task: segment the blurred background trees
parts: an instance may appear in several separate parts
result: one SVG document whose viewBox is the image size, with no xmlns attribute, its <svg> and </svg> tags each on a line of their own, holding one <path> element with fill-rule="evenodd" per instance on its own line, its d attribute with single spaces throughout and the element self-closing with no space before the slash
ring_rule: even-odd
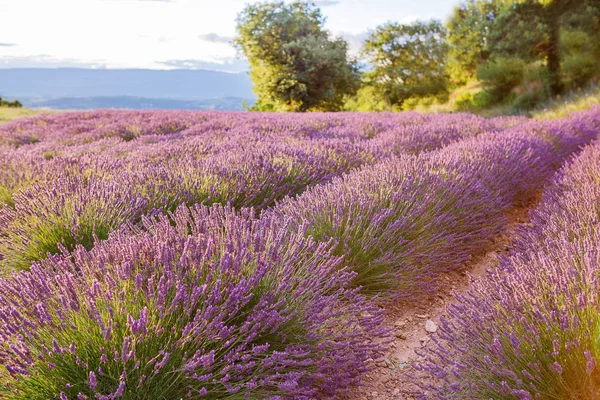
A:
<svg viewBox="0 0 600 400">
<path fill-rule="evenodd" d="M 22 106 L 21 102 L 17 101 L 19 100 L 8 101 L 1 98 L 3 97 L 0 97 L 0 107 L 19 108 L 23 107 Z"/>
<path fill-rule="evenodd" d="M 395 111 L 441 107 L 442 111 L 459 110 L 477 111 L 496 107 L 510 113 L 526 111 L 571 92 L 596 84 L 600 75 L 600 0 L 463 0 L 456 8 L 445 25 L 438 21 L 418 21 L 408 24 L 389 22 L 375 28 L 369 32 L 360 52 L 361 66 L 349 56 L 347 43 L 342 39 L 332 37 L 324 28 L 324 18 L 315 4 L 298 1 L 290 4 L 282 2 L 248 5 L 238 17 L 236 44 L 249 61 L 258 101 L 253 109 L 279 111 Z"/>
</svg>

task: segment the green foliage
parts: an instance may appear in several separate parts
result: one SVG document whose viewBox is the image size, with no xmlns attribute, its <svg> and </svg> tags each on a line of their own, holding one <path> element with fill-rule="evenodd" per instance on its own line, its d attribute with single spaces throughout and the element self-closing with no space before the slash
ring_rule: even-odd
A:
<svg viewBox="0 0 600 400">
<path fill-rule="evenodd" d="M 435 96 L 447 92 L 447 85 L 448 81 L 445 69 L 445 62 L 447 50 L 447 45 L 445 41 L 446 31 L 439 21 L 417 22 L 406 25 L 391 23 L 380 26 L 373 32 L 369 36 L 362 51 L 374 68 L 368 75 L 380 94 L 389 104 L 401 106 L 404 101 L 412 97 L 420 97 Z"/>
<path fill-rule="evenodd" d="M 463 0 L 460 6 L 456 8 L 447 25 L 449 49 L 446 67 L 453 85 L 466 85 L 476 71 L 476 75 L 482 82 L 485 92 L 477 94 L 462 94 L 454 99 L 453 106 L 459 110 L 474 110 L 491 107 L 503 107 L 505 113 L 531 109 L 547 98 L 560 96 L 564 90 L 580 88 L 600 78 L 600 2 L 596 0 Z M 454 92 L 460 93 L 465 87 Z"/>
<path fill-rule="evenodd" d="M 494 101 L 494 96 L 490 92 L 484 91 L 480 91 L 478 92 L 465 92 L 458 95 L 454 101 L 454 109 L 458 111 L 473 111 L 485 109 L 493 105 Z"/>
<path fill-rule="evenodd" d="M 355 94 L 360 84 L 357 62 L 349 60 L 347 43 L 341 39 L 332 39 L 323 28 L 324 20 L 318 8 L 304 2 L 297 1 L 288 5 L 283 2 L 250 4 L 238 15 L 236 44 L 250 62 L 251 76 L 258 99 L 253 109 L 261 111 L 338 111 L 343 105 L 345 96 Z"/>
<path fill-rule="evenodd" d="M 3 100 L 0 96 L 0 107 L 18 108 L 22 108 L 22 103 L 21 103 L 17 100 L 9 101 Z"/>
<path fill-rule="evenodd" d="M 568 30 L 564 29 L 561 33 L 560 45 L 561 51 L 564 55 L 563 61 L 561 67 L 562 80 L 565 86 L 570 89 L 576 89 L 584 86 L 595 77 L 599 76 L 598 55 L 598 40 L 600 40 L 600 35 L 596 34 L 590 34 L 581 30 Z"/>
<path fill-rule="evenodd" d="M 469 111 L 474 109 L 474 93 L 470 92 L 464 92 L 457 96 L 454 101 L 454 106 L 456 110 L 461 111 Z"/>
<path fill-rule="evenodd" d="M 398 107 L 390 106 L 380 94 L 374 86 L 369 84 L 364 84 L 357 92 L 355 96 L 349 97 L 346 101 L 343 107 L 344 111 L 369 112 L 392 111 L 401 111 Z"/>
<path fill-rule="evenodd" d="M 562 75 L 565 85 L 570 88 L 579 88 L 583 86 L 587 83 L 594 77 L 598 75 L 598 60 L 589 54 L 576 54 L 565 57 L 562 66 Z"/>
<path fill-rule="evenodd" d="M 494 22 L 491 26 L 487 48 L 490 54 L 497 57 L 511 57 L 518 58 L 526 62 L 531 62 L 539 58 L 541 48 L 548 39 L 548 28 L 537 9 L 537 1 L 533 0 L 527 0 L 526 2 L 520 3 L 515 2 L 511 7 L 505 7 L 500 10 Z"/>
<path fill-rule="evenodd" d="M 589 86 L 585 89 L 578 89 L 558 99 L 552 99 L 545 103 L 538 106 L 531 114 L 535 119 L 551 119 L 567 117 L 570 113 L 577 111 L 585 110 L 595 105 L 600 104 L 600 88 L 597 84 Z"/>
<path fill-rule="evenodd" d="M 413 110 L 419 111 L 428 109 L 435 105 L 442 104 L 448 100 L 448 92 L 444 92 L 437 96 L 415 97 L 408 98 L 402 105 L 402 110 L 406 111 Z"/>
<path fill-rule="evenodd" d="M 447 40 L 450 46 L 448 56 L 447 69 L 454 84 L 465 84 L 469 79 L 474 77 L 478 66 L 489 58 L 489 52 L 486 46 L 489 39 L 489 33 L 495 17 L 499 13 L 500 7 L 499 1 L 473 0 L 466 0 L 454 10 L 447 24 L 448 34 Z"/>
<path fill-rule="evenodd" d="M 533 109 L 541 103 L 544 99 L 544 93 L 537 91 L 531 92 L 526 92 L 516 97 L 512 103 L 512 107 L 515 112 L 519 112 L 528 111 Z"/>
<path fill-rule="evenodd" d="M 492 94 L 486 91 L 480 91 L 473 96 L 473 105 L 474 109 L 482 109 L 490 107 L 494 103 L 494 99 Z"/>
<path fill-rule="evenodd" d="M 508 95 L 523 79 L 525 68 L 525 64 L 522 60 L 515 58 L 504 58 L 500 57 L 492 60 L 478 68 L 477 75 L 482 82 L 484 88 L 491 96 L 491 103 L 496 103 L 505 100 Z"/>
<path fill-rule="evenodd" d="M 565 28 L 593 32 L 597 31 L 598 23 L 598 0 L 521 0 L 512 2 L 510 6 L 503 9 L 494 23 L 490 36 L 489 48 L 491 53 L 500 56 L 517 57 L 527 62 L 541 60 L 547 68 L 544 75 L 549 93 L 553 95 L 559 95 L 563 89 L 561 67 L 565 57 L 569 54 L 565 50 L 565 46 L 560 45 Z M 585 72 L 580 70 L 581 78 L 584 79 Z M 578 65 L 583 65 L 580 58 Z"/>
</svg>

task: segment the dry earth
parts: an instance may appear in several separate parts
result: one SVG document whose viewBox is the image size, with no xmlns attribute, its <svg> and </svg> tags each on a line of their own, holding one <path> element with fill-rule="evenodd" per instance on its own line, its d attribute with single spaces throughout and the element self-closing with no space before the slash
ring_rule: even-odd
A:
<svg viewBox="0 0 600 400">
<path fill-rule="evenodd" d="M 528 212 L 540 199 L 542 193 L 512 209 L 508 214 L 509 224 L 504 232 L 492 240 L 486 248 L 473 255 L 470 262 L 457 271 L 446 273 L 440 276 L 440 286 L 434 295 L 420 302 L 386 304 L 386 325 L 393 330 L 395 339 L 384 359 L 377 362 L 373 371 L 364 378 L 360 387 L 352 388 L 350 392 L 340 396 L 340 400 L 385 400 L 389 399 L 402 400 L 414 399 L 413 394 L 417 388 L 412 381 L 405 373 L 411 370 L 411 366 L 422 358 L 416 354 L 415 350 L 422 349 L 430 344 L 431 338 L 435 333 L 441 317 L 447 317 L 446 308 L 454 299 L 455 294 L 466 293 L 472 282 L 484 276 L 486 271 L 497 267 L 498 255 L 507 250 L 518 226 L 528 224 Z M 418 370 L 410 373 L 419 377 Z M 426 379 L 422 373 L 420 379 Z"/>
</svg>

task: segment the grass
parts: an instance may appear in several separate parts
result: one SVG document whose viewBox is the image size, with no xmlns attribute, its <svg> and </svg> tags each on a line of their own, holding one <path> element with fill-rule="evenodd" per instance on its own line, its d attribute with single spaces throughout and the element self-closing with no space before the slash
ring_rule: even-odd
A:
<svg viewBox="0 0 600 400">
<path fill-rule="evenodd" d="M 567 117 L 571 112 L 585 110 L 596 104 L 600 104 L 600 85 L 596 84 L 585 89 L 572 92 L 562 97 L 551 100 L 540 107 L 531 112 L 531 117 L 538 119 L 553 119 Z"/>
<path fill-rule="evenodd" d="M 28 116 L 36 115 L 41 113 L 45 113 L 54 112 L 51 110 L 43 110 L 22 108 L 18 108 L 0 107 L 0 124 L 6 123 L 17 118 Z"/>
<path fill-rule="evenodd" d="M 568 117 L 571 112 L 580 111 L 588 109 L 592 106 L 600 103 L 600 84 L 594 83 L 584 88 L 572 91 L 553 99 L 549 99 L 530 111 L 516 111 L 511 103 L 492 105 L 486 108 L 465 110 L 463 111 L 474 114 L 487 118 L 492 118 L 502 116 L 523 116 L 538 119 L 552 119 Z M 459 111 L 454 104 L 457 99 L 462 95 L 466 93 L 474 94 L 481 90 L 481 84 L 476 81 L 472 81 L 450 93 L 448 102 L 442 104 L 420 105 L 413 108 L 414 111 L 425 113 L 450 113 Z"/>
</svg>

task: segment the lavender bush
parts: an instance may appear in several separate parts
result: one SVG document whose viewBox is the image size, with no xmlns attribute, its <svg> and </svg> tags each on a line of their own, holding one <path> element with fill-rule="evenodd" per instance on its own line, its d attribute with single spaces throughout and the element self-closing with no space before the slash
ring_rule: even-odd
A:
<svg viewBox="0 0 600 400">
<path fill-rule="evenodd" d="M 334 254 L 345 257 L 346 262 L 357 274 L 354 284 L 368 294 L 378 294 L 390 288 L 405 299 L 413 299 L 427 290 L 439 272 L 462 265 L 475 249 L 479 248 L 501 230 L 506 222 L 504 214 L 520 200 L 526 199 L 542 187 L 563 158 L 596 135 L 600 128 L 596 114 L 575 118 L 567 123 L 569 130 L 555 129 L 545 124 L 532 123 L 508 131 L 487 133 L 452 144 L 442 149 L 418 156 L 394 158 L 336 179 L 332 183 L 315 187 L 296 199 L 286 199 L 271 212 L 278 216 L 293 216 L 294 225 L 309 224 L 308 234 L 320 241 L 337 240 Z"/>
<path fill-rule="evenodd" d="M 145 231 L 122 232 L 88 251 L 80 247 L 69 257 L 56 256 L 0 282 L 0 357 L 1 397 L 9 399 L 66 398 L 70 399 L 249 398 L 322 398 L 355 383 L 365 370 L 366 359 L 377 357 L 386 336 L 380 311 L 345 285 L 353 276 L 343 270 L 337 272 L 341 260 L 327 255 L 326 246 L 280 228 L 267 219 L 257 220 L 250 209 L 237 214 L 230 208 L 181 207 L 171 216 L 144 220 Z"/>
<path fill-rule="evenodd" d="M 598 267 L 600 263 L 598 217 L 600 213 L 600 145 L 589 145 L 582 154 L 562 170 L 540 205 L 532 214 L 530 227 L 523 229 L 509 256 L 502 258 L 500 268 L 473 286 L 472 290 L 449 308 L 450 319 L 443 323 L 438 346 L 429 353 L 429 361 L 420 367 L 437 379 L 422 389 L 429 391 L 427 398 L 454 399 L 472 398 L 539 399 L 593 399 L 600 396 L 600 368 L 596 365 L 600 354 L 599 305 L 598 298 L 600 278 Z"/>
<path fill-rule="evenodd" d="M 130 187 L 115 181 L 109 182 L 92 179 L 85 180 L 81 178 L 63 177 L 53 181 L 53 187 L 37 184 L 14 195 L 15 208 L 7 207 L 0 209 L 0 252 L 5 273 L 13 269 L 27 268 L 33 261 L 45 257 L 47 253 L 53 254 L 58 253 L 60 249 L 73 250 L 78 243 L 89 249 L 97 238 L 101 240 L 108 238 L 109 233 L 125 222 L 138 220 L 147 208 L 147 201 L 142 197 L 132 193 Z"/>
<path fill-rule="evenodd" d="M 434 149 L 465 137 L 477 135 L 489 130 L 506 129 L 507 121 L 495 122 L 468 115 L 432 116 L 386 114 L 382 116 L 350 114 L 344 118 L 327 114 L 312 116 L 278 116 L 228 113 L 99 111 L 95 112 L 58 114 L 16 121 L 0 128 L 0 141 L 9 145 L 1 150 L 5 155 L 0 174 L 0 202 L 10 206 L 0 213 L 0 263 L 5 274 L 15 269 L 25 269 L 32 262 L 58 252 L 61 247 L 71 251 L 77 243 L 89 249 L 96 239 L 104 240 L 111 231 L 128 222 L 139 222 L 141 215 L 174 210 L 181 204 L 228 204 L 237 208 L 244 207 L 269 208 L 279 201 L 302 193 L 306 188 L 325 183 L 337 176 L 396 155 Z"/>
<path fill-rule="evenodd" d="M 368 114 L 269 115 L 253 113 L 105 111 L 59 114 L 19 120 L 0 127 L 0 189 L 0 262 L 5 278 L 0 279 L 0 397 L 10 399 L 311 398 L 328 398 L 356 383 L 386 347 L 388 332 L 381 328 L 383 313 L 366 295 L 389 293 L 411 300 L 434 286 L 438 272 L 455 268 L 504 227 L 506 210 L 540 190 L 563 160 L 600 131 L 600 109 L 555 122 L 528 122 L 519 118 L 484 119 L 470 115 Z M 584 377 L 595 386 L 594 372 L 584 375 L 580 366 L 595 372 L 596 351 L 584 346 L 597 334 L 583 322 L 595 315 L 595 283 L 576 300 L 581 309 L 557 321 L 557 312 L 545 314 L 534 307 L 538 304 L 574 304 L 574 297 L 564 296 L 554 303 L 534 296 L 525 303 L 509 285 L 491 287 L 481 310 L 468 311 L 469 297 L 455 309 L 474 319 L 485 333 L 486 321 L 506 316 L 494 300 L 511 298 L 511 308 L 532 310 L 530 319 L 519 319 L 510 343 L 501 338 L 486 349 L 475 335 L 468 339 L 474 351 L 456 338 L 457 349 L 438 350 L 437 357 L 465 361 L 454 369 L 461 382 L 444 377 L 448 370 L 441 361 L 427 367 L 444 381 L 436 395 L 455 397 L 525 396 L 527 382 L 506 367 L 504 350 L 526 343 L 546 349 L 551 336 L 554 365 L 533 361 L 529 374 L 540 382 L 550 369 L 580 385 Z M 576 266 L 596 263 L 587 241 L 576 239 L 596 227 L 595 209 L 577 205 L 573 215 L 586 229 L 571 228 L 552 245 L 527 251 L 529 241 L 544 242 L 560 224 L 553 219 L 559 208 L 536 217 L 551 228 L 526 234 L 498 276 L 516 276 L 530 264 L 541 277 L 545 268 L 584 248 L 586 252 Z M 583 288 L 596 277 L 578 266 L 539 282 L 542 289 Z M 478 369 L 464 366 L 487 355 L 491 373 L 505 383 L 489 378 L 483 390 Z M 534 316 L 554 330 L 577 332 L 563 341 L 536 328 Z M 580 188 L 565 181 L 555 184 L 558 198 L 568 200 Z M 572 165 L 586 182 L 598 182 L 594 171 Z M 450 337 L 454 334 L 448 322 L 443 331 Z M 532 342 L 537 332 L 542 344 Z M 549 280 L 559 275 L 560 285 Z"/>
</svg>

